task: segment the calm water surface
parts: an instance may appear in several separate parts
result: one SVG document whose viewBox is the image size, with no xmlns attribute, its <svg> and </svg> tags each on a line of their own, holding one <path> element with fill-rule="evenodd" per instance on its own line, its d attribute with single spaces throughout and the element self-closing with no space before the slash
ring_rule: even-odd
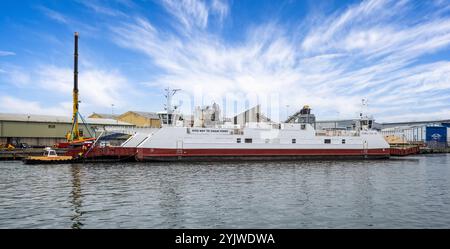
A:
<svg viewBox="0 0 450 249">
<path fill-rule="evenodd" d="M 376 161 L 332 161 L 241 163 L 196 163 L 184 164 L 150 163 L 47 165 L 23 165 L 21 161 L 0 162 L 0 228 L 450 228 L 450 153 Z"/>
</svg>

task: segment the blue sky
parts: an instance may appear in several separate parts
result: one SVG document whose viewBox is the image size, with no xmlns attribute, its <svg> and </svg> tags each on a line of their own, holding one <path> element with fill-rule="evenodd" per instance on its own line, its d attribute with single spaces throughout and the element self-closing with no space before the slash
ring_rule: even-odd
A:
<svg viewBox="0 0 450 249">
<path fill-rule="evenodd" d="M 265 113 L 277 120 L 307 104 L 311 106 L 319 119 L 356 117 L 361 110 L 361 99 L 367 99 L 368 106 L 364 109 L 379 121 L 438 119 L 450 118 L 450 0 L 420 1 L 405 0 L 333 1 L 212 0 L 208 1 L 180 0 L 126 0 L 26 1 L 2 0 L 0 6 L 0 112 L 70 115 L 73 61 L 73 32 L 80 32 L 80 85 L 81 113 L 86 116 L 93 112 L 108 113 L 120 113 L 128 110 L 159 111 L 164 108 L 162 89 L 168 86 L 182 89 L 174 102 L 187 114 L 196 106 L 218 102 L 228 117 L 254 104 L 261 104 Z"/>
</svg>

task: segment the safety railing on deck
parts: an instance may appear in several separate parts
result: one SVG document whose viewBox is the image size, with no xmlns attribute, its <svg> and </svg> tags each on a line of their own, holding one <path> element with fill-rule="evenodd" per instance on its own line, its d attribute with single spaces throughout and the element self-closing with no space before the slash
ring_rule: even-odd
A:
<svg viewBox="0 0 450 249">
<path fill-rule="evenodd" d="M 358 136 L 360 135 L 358 131 L 337 130 L 319 130 L 321 131 L 316 131 L 316 136 Z"/>
</svg>

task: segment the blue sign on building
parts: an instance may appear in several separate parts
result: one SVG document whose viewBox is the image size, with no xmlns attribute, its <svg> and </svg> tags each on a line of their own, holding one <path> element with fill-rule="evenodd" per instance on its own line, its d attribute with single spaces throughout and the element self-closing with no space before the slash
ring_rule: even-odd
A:
<svg viewBox="0 0 450 249">
<path fill-rule="evenodd" d="M 430 127 L 426 127 L 426 141 L 429 142 L 443 143 L 447 143 L 447 127 L 441 126 L 428 126 Z"/>
</svg>

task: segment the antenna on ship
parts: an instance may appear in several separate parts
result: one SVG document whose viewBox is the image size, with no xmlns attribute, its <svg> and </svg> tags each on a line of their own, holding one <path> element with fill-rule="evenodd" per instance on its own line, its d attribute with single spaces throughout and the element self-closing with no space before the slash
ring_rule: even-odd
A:
<svg viewBox="0 0 450 249">
<path fill-rule="evenodd" d="M 370 117 L 368 116 L 367 111 L 368 102 L 367 98 L 363 98 L 362 101 L 362 108 L 360 114 L 360 129 L 363 130 L 367 130 L 371 128 L 372 128 L 372 121 Z"/>
<path fill-rule="evenodd" d="M 367 98 L 363 98 L 361 101 L 361 108 L 360 117 L 363 118 L 367 117 L 368 114 L 367 113 L 368 102 Z"/>
</svg>

